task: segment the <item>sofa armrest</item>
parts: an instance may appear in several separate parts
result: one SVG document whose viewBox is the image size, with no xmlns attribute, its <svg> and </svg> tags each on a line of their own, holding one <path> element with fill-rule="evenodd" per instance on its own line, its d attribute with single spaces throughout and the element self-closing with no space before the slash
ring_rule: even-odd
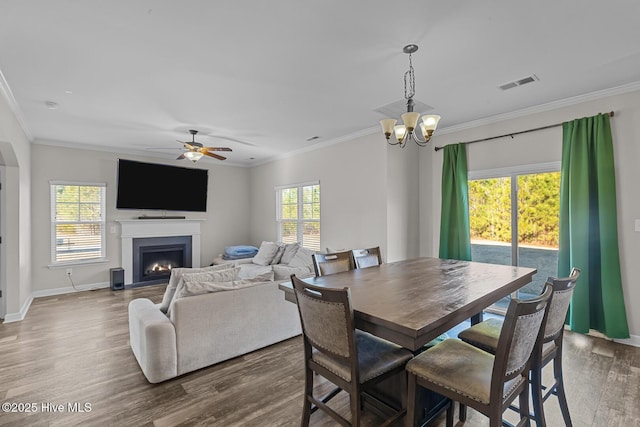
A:
<svg viewBox="0 0 640 427">
<path fill-rule="evenodd" d="M 177 356 L 176 335 L 174 326 L 170 319 L 150 300 L 145 298 L 131 300 L 128 307 L 129 315 L 129 324 L 130 344 L 133 352 L 147 380 L 152 383 L 157 383 L 177 376 Z"/>
</svg>

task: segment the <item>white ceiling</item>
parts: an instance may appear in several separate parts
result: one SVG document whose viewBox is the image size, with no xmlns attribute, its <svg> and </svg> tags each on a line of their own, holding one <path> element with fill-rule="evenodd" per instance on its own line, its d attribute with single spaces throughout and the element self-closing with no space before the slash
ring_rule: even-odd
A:
<svg viewBox="0 0 640 427">
<path fill-rule="evenodd" d="M 0 5 L 0 69 L 15 100 L 16 111 L 33 142 L 106 148 L 123 154 L 138 150 L 155 155 L 151 147 L 180 148 L 175 139 L 190 140 L 189 128 L 202 131 L 195 140 L 207 145 L 232 147 L 226 163 L 248 165 L 312 146 L 378 130 L 381 115 L 373 110 L 403 99 L 403 75 L 408 66 L 408 56 L 401 51 L 404 44 L 415 43 L 421 47 L 412 57 L 416 75 L 416 100 L 433 107 L 432 112 L 441 115 L 440 129 L 640 81 L 640 2 L 633 0 L 544 0 L 525 2 L 509 0 L 474 1 L 286 0 L 173 0 L 1 0 Z M 534 74 L 540 79 L 536 82 L 502 92 L 497 86 Z M 159 150 L 171 159 L 180 151 Z M 56 110 L 46 108 L 47 100 L 60 104 Z"/>
</svg>

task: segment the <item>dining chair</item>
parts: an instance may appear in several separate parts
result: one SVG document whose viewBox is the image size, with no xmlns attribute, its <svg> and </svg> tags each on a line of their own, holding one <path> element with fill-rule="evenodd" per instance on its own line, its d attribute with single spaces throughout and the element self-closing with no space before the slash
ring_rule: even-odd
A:
<svg viewBox="0 0 640 427">
<path fill-rule="evenodd" d="M 474 409 L 488 417 L 490 427 L 503 426 L 502 414 L 515 399 L 519 398 L 520 420 L 517 426 L 529 426 L 529 371 L 534 348 L 542 335 L 548 302 L 552 292 L 551 286 L 546 286 L 544 293 L 535 299 L 525 300 L 512 299 L 509 305 L 496 350 L 495 356 L 458 339 L 448 339 L 413 358 L 406 366 L 408 374 L 408 392 L 407 415 L 405 421 L 407 427 L 416 425 L 416 403 L 418 386 L 428 389 Z M 446 427 L 453 427 L 453 404 L 447 410 Z"/>
<path fill-rule="evenodd" d="M 352 270 L 355 268 L 352 252 L 350 251 L 339 252 L 324 254 L 317 253 L 312 255 L 314 269 L 316 277 Z"/>
<path fill-rule="evenodd" d="M 355 268 L 359 269 L 364 268 L 376 266 L 382 264 L 381 252 L 379 247 L 372 247 L 374 248 L 362 249 L 353 249 L 352 252 L 355 264 Z"/>
<path fill-rule="evenodd" d="M 309 425 L 311 414 L 318 409 L 322 410 L 343 426 L 360 426 L 363 396 L 369 397 L 389 416 L 382 425 L 386 426 L 400 418 L 406 413 L 405 405 L 398 409 L 390 406 L 366 393 L 364 387 L 386 379 L 394 375 L 404 375 L 405 363 L 413 357 L 411 352 L 395 344 L 354 328 L 354 318 L 349 289 L 331 289 L 309 285 L 292 274 L 291 279 L 300 316 L 303 334 L 305 369 L 305 384 L 303 412 L 301 426 L 305 427 Z M 351 422 L 326 404 L 342 390 L 349 394 L 350 402 Z M 314 373 L 326 378 L 337 387 L 322 398 L 315 398 L 314 393 Z"/>
<path fill-rule="evenodd" d="M 548 311 L 548 316 L 541 344 L 534 355 L 531 368 L 531 389 L 533 404 L 533 417 L 538 427 L 547 426 L 543 408 L 544 403 L 551 395 L 555 395 L 558 399 L 565 425 L 571 427 L 572 423 L 568 406 L 564 387 L 562 363 L 562 355 L 564 324 L 574 288 L 580 275 L 580 269 L 573 268 L 568 277 L 559 279 L 551 277 L 547 278 L 547 283 L 551 284 L 553 292 Z M 458 337 L 468 343 L 491 353 L 495 354 L 502 325 L 501 320 L 492 318 L 477 324 L 459 333 Z M 554 384 L 550 387 L 545 387 L 542 383 L 542 369 L 553 360 Z M 542 394 L 546 388 L 546 394 Z"/>
</svg>

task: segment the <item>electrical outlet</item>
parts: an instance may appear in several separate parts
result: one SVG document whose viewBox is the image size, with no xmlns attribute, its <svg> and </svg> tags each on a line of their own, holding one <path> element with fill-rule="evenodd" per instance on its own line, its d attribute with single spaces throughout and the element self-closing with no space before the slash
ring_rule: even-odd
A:
<svg viewBox="0 0 640 427">
<path fill-rule="evenodd" d="M 70 268 L 66 269 L 66 274 L 69 276 L 73 275 L 72 274 L 72 270 L 73 269 Z"/>
</svg>

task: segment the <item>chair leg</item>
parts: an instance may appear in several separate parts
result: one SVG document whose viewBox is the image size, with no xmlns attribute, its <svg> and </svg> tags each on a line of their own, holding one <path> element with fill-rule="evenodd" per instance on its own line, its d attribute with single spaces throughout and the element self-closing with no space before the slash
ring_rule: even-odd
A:
<svg viewBox="0 0 640 427">
<path fill-rule="evenodd" d="M 406 405 L 407 411 L 405 417 L 405 427 L 415 427 L 418 420 L 416 420 L 417 393 L 416 376 L 410 373 L 407 373 L 407 388 Z"/>
<path fill-rule="evenodd" d="M 465 422 L 467 418 L 467 406 L 461 403 L 460 402 L 459 409 L 459 419 L 461 422 Z"/>
<path fill-rule="evenodd" d="M 301 422 L 301 427 L 308 427 L 310 422 L 311 408 L 311 401 L 309 400 L 309 396 L 312 396 L 313 390 L 313 377 L 314 373 L 311 369 L 305 368 L 305 388 L 304 395 L 303 412 Z"/>
<path fill-rule="evenodd" d="M 360 427 L 361 411 L 361 397 L 359 391 L 360 390 L 356 387 L 351 390 L 350 396 L 351 412 L 351 427 Z"/>
<path fill-rule="evenodd" d="M 454 414 L 455 402 L 451 400 L 447 409 L 446 418 L 446 427 L 453 427 L 454 423 Z"/>
<path fill-rule="evenodd" d="M 543 404 L 544 404 L 542 391 L 542 367 L 539 362 L 534 362 L 535 366 L 532 367 L 531 372 L 531 388 L 534 418 L 536 422 L 536 427 L 546 427 L 546 423 Z"/>
<path fill-rule="evenodd" d="M 564 386 L 562 368 L 562 352 L 558 351 L 555 358 L 553 363 L 554 367 L 554 374 L 556 386 L 556 392 L 563 417 L 564 421 L 566 427 L 572 427 L 572 423 L 567 402 L 566 397 Z"/>
<path fill-rule="evenodd" d="M 530 426 L 529 396 L 528 394 L 529 388 L 529 384 L 528 383 L 519 396 L 519 406 L 520 422 L 518 425 Z"/>
</svg>

